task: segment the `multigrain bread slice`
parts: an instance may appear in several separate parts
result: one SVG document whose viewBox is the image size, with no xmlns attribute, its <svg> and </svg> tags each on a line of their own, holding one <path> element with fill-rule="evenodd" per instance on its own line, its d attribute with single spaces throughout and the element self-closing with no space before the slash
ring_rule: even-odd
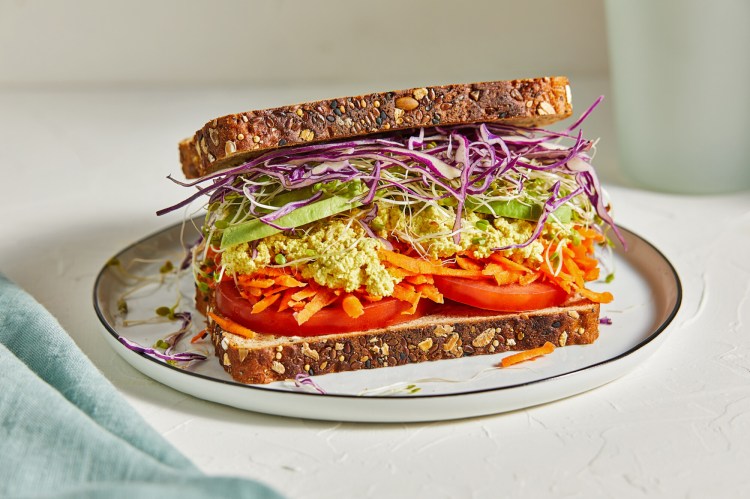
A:
<svg viewBox="0 0 750 499">
<path fill-rule="evenodd" d="M 380 329 L 357 332 L 308 337 L 289 337 L 258 334 L 254 339 L 248 339 L 225 331 L 209 317 L 208 326 L 217 357 L 226 371 L 239 383 L 262 384 L 294 378 L 297 374 L 318 375 L 409 364 L 421 362 L 530 349 L 542 346 L 547 341 L 559 346 L 593 343 L 598 338 L 599 304 L 583 299 L 573 299 L 562 306 L 521 313 L 493 313 L 455 304 L 442 306 L 440 314 L 427 315 L 415 320 Z"/>
<path fill-rule="evenodd" d="M 539 78 L 415 88 L 319 101 L 229 115 L 215 119 L 205 125 L 192 137 L 181 142 L 179 146 L 182 169 L 187 178 L 196 178 L 243 162 L 271 149 L 415 128 L 468 123 L 498 123 L 525 127 L 546 125 L 571 116 L 572 108 L 569 82 L 566 77 L 544 77 Z"/>
</svg>

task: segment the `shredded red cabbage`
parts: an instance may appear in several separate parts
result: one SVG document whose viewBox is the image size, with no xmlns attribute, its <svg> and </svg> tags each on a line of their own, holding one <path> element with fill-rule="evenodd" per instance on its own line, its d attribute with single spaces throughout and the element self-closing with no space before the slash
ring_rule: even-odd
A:
<svg viewBox="0 0 750 499">
<path fill-rule="evenodd" d="M 601 101 L 601 96 L 572 126 L 560 132 L 536 128 L 525 128 L 487 123 L 420 129 L 415 132 L 397 132 L 387 139 L 373 138 L 290 147 L 271 151 L 240 165 L 213 173 L 191 182 L 176 182 L 180 185 L 199 188 L 192 196 L 172 206 L 158 211 L 159 215 L 178 209 L 203 196 L 209 196 L 209 203 L 222 202 L 228 195 L 241 194 L 249 201 L 248 209 L 250 214 L 279 230 L 287 230 L 273 222 L 279 218 L 313 202 L 322 195 L 320 191 L 271 212 L 261 210 L 256 199 L 268 194 L 265 190 L 270 179 L 285 190 L 292 191 L 323 183 L 360 181 L 367 187 L 355 200 L 367 208 L 382 192 L 395 190 L 412 199 L 431 201 L 453 198 L 455 208 L 454 241 L 459 242 L 461 235 L 461 223 L 467 196 L 480 196 L 497 180 L 508 182 L 521 194 L 532 172 L 550 172 L 570 175 L 578 186 L 566 195 L 561 195 L 559 181 L 550 189 L 532 237 L 527 242 L 498 250 L 528 245 L 539 236 L 550 214 L 574 197 L 585 193 L 599 218 L 612 227 L 619 240 L 624 241 L 608 212 L 602 194 L 602 190 L 588 154 L 594 143 L 584 139 L 580 130 L 574 132 Z M 401 181 L 382 177 L 391 168 L 400 168 L 407 173 Z M 557 143 L 562 140 L 573 141 L 572 146 L 565 147 Z"/>
<path fill-rule="evenodd" d="M 167 354 L 163 353 L 156 349 L 142 346 L 119 335 L 118 340 L 129 349 L 139 353 L 166 361 L 187 362 L 198 360 L 205 360 L 208 358 L 204 355 L 192 352 L 184 352 Z"/>
<path fill-rule="evenodd" d="M 311 377 L 305 374 L 301 373 L 295 376 L 294 382 L 297 387 L 309 386 L 316 390 L 316 391 L 322 395 L 327 393 L 315 383 Z"/>
<path fill-rule="evenodd" d="M 186 311 L 184 312 L 178 312 L 173 314 L 174 319 L 181 321 L 181 326 L 179 330 L 165 338 L 164 341 L 169 345 L 165 352 L 166 355 L 172 355 L 175 346 L 190 328 L 192 323 L 192 314 Z"/>
</svg>

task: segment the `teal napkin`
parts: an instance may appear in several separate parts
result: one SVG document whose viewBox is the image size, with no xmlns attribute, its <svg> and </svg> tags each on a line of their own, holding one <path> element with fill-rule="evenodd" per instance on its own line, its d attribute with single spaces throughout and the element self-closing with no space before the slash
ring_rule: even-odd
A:
<svg viewBox="0 0 750 499">
<path fill-rule="evenodd" d="M 79 349 L 55 319 L 34 299 L 0 273 L 0 497 L 34 497 L 181 498 L 225 497 L 240 498 L 279 498 L 278 494 L 260 483 L 239 478 L 206 476 L 147 424 L 100 373 Z"/>
</svg>

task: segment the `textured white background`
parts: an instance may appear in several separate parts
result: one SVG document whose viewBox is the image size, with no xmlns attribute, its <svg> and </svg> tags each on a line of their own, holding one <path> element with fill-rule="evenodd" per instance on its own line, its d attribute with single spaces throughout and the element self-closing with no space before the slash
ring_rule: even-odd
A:
<svg viewBox="0 0 750 499">
<path fill-rule="evenodd" d="M 521 2 L 482 0 L 459 2 L 444 0 L 399 1 L 331 0 L 310 2 L 291 0 L 264 1 L 226 0 L 207 2 L 196 0 L 135 0 L 123 1 L 71 0 L 64 2 L 33 0 L 2 0 L 0 10 L 0 83 L 26 85 L 30 83 L 153 83 L 189 85 L 197 83 L 230 83 L 299 84 L 343 82 L 388 82 L 396 88 L 436 83 L 569 73 L 602 74 L 607 70 L 603 7 L 598 0 L 536 0 Z"/>
<path fill-rule="evenodd" d="M 0 269 L 33 294 L 56 315 L 83 350 L 150 423 L 206 472 L 239 474 L 261 479 L 295 498 L 364 497 L 744 497 L 750 490 L 750 269 L 750 193 L 708 197 L 667 195 L 636 189 L 623 179 L 615 160 L 611 108 L 605 103 L 586 126 L 589 135 L 601 135 L 597 161 L 612 197 L 618 221 L 653 242 L 676 266 L 685 287 L 683 307 L 660 350 L 631 374 L 597 390 L 562 401 L 509 414 L 455 422 L 399 425 L 334 424 L 252 414 L 191 398 L 148 379 L 130 367 L 106 345 L 90 301 L 95 275 L 108 257 L 136 239 L 179 220 L 179 214 L 156 218 L 153 211 L 181 198 L 184 193 L 163 178 L 178 171 L 176 143 L 213 116 L 254 107 L 405 85 L 561 73 L 571 76 L 578 110 L 608 89 L 601 6 L 596 1 L 454 4 L 439 2 L 322 3 L 280 2 L 273 4 L 221 2 L 211 6 L 196 2 L 62 3 L 0 0 L 0 212 Z"/>
</svg>

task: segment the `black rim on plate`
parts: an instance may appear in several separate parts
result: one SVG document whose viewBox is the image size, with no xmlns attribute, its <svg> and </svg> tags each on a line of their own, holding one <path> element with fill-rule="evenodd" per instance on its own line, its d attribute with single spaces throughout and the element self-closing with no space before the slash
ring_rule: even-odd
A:
<svg viewBox="0 0 750 499">
<path fill-rule="evenodd" d="M 370 399 L 406 400 L 474 395 L 489 392 L 511 390 L 520 387 L 542 383 L 572 375 L 618 361 L 645 347 L 664 332 L 674 319 L 681 305 L 682 299 L 682 287 L 680 279 L 673 265 L 657 247 L 628 229 L 618 226 L 618 228 L 632 238 L 636 238 L 656 252 L 667 265 L 674 279 L 676 294 L 674 306 L 659 326 L 647 337 L 631 348 L 615 356 L 596 363 L 566 372 L 516 384 L 444 394 L 406 395 L 391 396 L 387 395 L 369 395 L 365 396 L 346 394 L 326 394 L 322 396 L 329 397 L 359 399 L 365 398 Z M 128 349 L 120 341 L 120 335 L 104 316 L 97 296 L 102 281 L 110 267 L 106 263 L 97 275 L 93 290 L 93 302 L 95 311 L 100 321 L 116 341 L 131 354 L 139 356 L 164 368 L 211 382 L 230 385 L 250 390 L 258 390 L 283 396 L 307 396 L 318 397 L 322 394 L 309 392 L 281 390 L 263 385 L 249 385 L 230 380 L 219 379 L 170 365 L 151 356 Z M 138 240 L 117 253 L 114 258 L 119 258 L 131 249 L 184 225 L 190 225 L 190 220 L 170 226 Z M 203 218 L 197 217 L 192 220 L 198 220 Z"/>
</svg>

